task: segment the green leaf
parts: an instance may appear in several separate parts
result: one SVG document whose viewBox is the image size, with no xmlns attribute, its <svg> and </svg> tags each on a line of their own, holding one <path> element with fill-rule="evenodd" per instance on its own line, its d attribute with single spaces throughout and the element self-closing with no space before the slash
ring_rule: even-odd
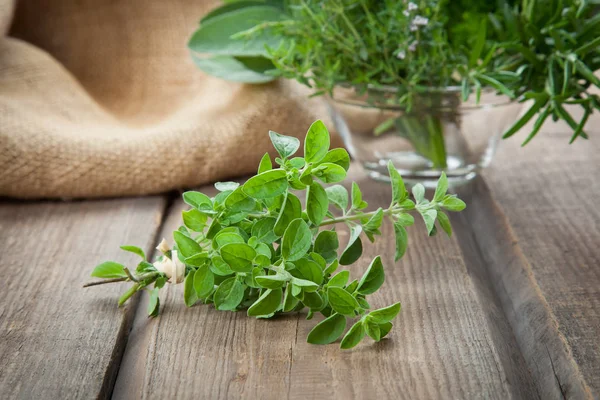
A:
<svg viewBox="0 0 600 400">
<path fill-rule="evenodd" d="M 313 344 L 328 344 L 333 342 L 341 336 L 346 326 L 346 318 L 339 314 L 333 314 L 316 325 L 310 332 L 307 338 L 307 342 Z"/>
<path fill-rule="evenodd" d="M 194 282 L 195 270 L 191 270 L 187 275 L 184 282 L 184 301 L 186 306 L 190 307 L 194 305 L 199 299 L 194 288 Z"/>
<path fill-rule="evenodd" d="M 346 171 L 348 171 L 350 164 L 350 158 L 347 151 L 342 148 L 337 148 L 329 151 L 326 154 L 320 162 L 321 163 L 331 163 L 336 164 L 343 168 Z"/>
<path fill-rule="evenodd" d="M 415 199 L 418 204 L 424 200 L 425 189 L 423 185 L 419 183 L 412 188 L 412 192 Z"/>
<path fill-rule="evenodd" d="M 234 311 L 243 299 L 244 293 L 244 287 L 235 276 L 227 279 L 221 283 L 213 295 L 213 299 L 216 309 L 223 311 Z"/>
<path fill-rule="evenodd" d="M 319 226 L 326 214 L 328 210 L 329 206 L 329 202 L 327 194 L 321 185 L 317 183 L 314 183 L 309 186 L 308 190 L 307 199 L 307 212 L 309 220 L 316 226 Z"/>
<path fill-rule="evenodd" d="M 197 209 L 203 210 L 204 209 L 208 209 L 212 210 L 212 202 L 210 198 L 206 195 L 200 192 L 194 191 L 187 191 L 189 192 L 184 192 L 182 196 L 185 203 Z"/>
<path fill-rule="evenodd" d="M 381 337 L 381 331 L 379 325 L 373 321 L 366 319 L 363 324 L 364 327 L 367 335 L 377 342 L 380 341 Z"/>
<path fill-rule="evenodd" d="M 300 142 L 297 138 L 289 136 L 282 135 L 273 131 L 269 131 L 269 135 L 272 143 L 275 148 L 281 157 L 285 159 L 292 155 L 297 151 L 300 146 Z"/>
<path fill-rule="evenodd" d="M 312 235 L 308 226 L 305 221 L 299 218 L 290 222 L 290 223 L 284 233 L 281 243 L 281 256 L 287 261 L 296 261 L 306 254 L 311 245 Z"/>
<path fill-rule="evenodd" d="M 179 231 L 174 231 L 173 234 L 174 239 L 181 254 L 184 258 L 190 257 L 194 255 L 203 251 L 200 245 L 196 241 Z"/>
<path fill-rule="evenodd" d="M 261 287 L 269 289 L 276 289 L 282 287 L 286 282 L 290 281 L 292 276 L 279 273 L 275 275 L 268 275 L 257 277 L 256 281 Z"/>
<path fill-rule="evenodd" d="M 241 235 L 237 232 L 233 231 L 228 231 L 224 230 L 230 228 L 226 228 L 217 234 L 216 234 L 214 238 L 212 243 L 214 248 L 217 249 L 221 248 L 226 245 L 232 243 L 245 243 L 245 242 Z"/>
<path fill-rule="evenodd" d="M 200 21 L 200 24 L 204 23 L 213 18 L 239 9 L 244 8 L 251 6 L 264 6 L 266 2 L 262 1 L 257 1 L 235 0 L 231 0 L 229 1 L 225 1 L 225 3 L 228 3 L 214 9 L 204 15 Z"/>
<path fill-rule="evenodd" d="M 207 264 L 195 270 L 193 285 L 198 298 L 204 299 L 209 296 L 212 292 L 214 288 L 214 275 Z"/>
<path fill-rule="evenodd" d="M 391 180 L 392 192 L 392 204 L 397 204 L 403 201 L 406 197 L 406 190 L 405 185 L 401 176 L 396 169 L 393 164 L 391 160 L 388 163 L 388 172 Z"/>
<path fill-rule="evenodd" d="M 194 208 L 186 211 L 182 211 L 182 217 L 184 225 L 189 229 L 195 232 L 201 232 L 204 230 L 207 220 L 207 216 L 203 213 Z"/>
<path fill-rule="evenodd" d="M 316 163 L 322 160 L 328 152 L 330 144 L 330 138 L 329 133 L 323 122 L 320 120 L 316 120 L 310 127 L 307 133 L 304 144 L 304 156 L 307 163 Z"/>
<path fill-rule="evenodd" d="M 224 203 L 229 212 L 233 212 L 250 211 L 254 210 L 256 206 L 256 202 L 243 191 L 245 190 L 241 187 L 237 187 L 232 193 L 228 195 Z"/>
<path fill-rule="evenodd" d="M 450 221 L 447 215 L 441 211 L 438 211 L 437 215 L 437 219 L 439 224 L 449 237 L 452 235 L 452 228 L 450 222 Z"/>
<path fill-rule="evenodd" d="M 278 310 L 281 304 L 282 300 L 282 288 L 276 289 L 269 289 L 265 290 L 261 296 L 250 306 L 247 312 L 247 316 L 262 316 L 271 314 Z"/>
<path fill-rule="evenodd" d="M 364 230 L 367 231 L 376 231 L 381 227 L 383 220 L 383 210 L 380 206 L 376 211 L 367 222 L 367 223 L 363 225 Z"/>
<path fill-rule="evenodd" d="M 289 312 L 293 310 L 297 305 L 299 303 L 299 299 L 292 295 L 292 289 L 291 284 L 288 284 L 286 288 L 283 303 L 283 312 Z"/>
<path fill-rule="evenodd" d="M 435 221 L 437 217 L 437 212 L 436 210 L 430 209 L 421 214 L 423 219 L 429 235 L 431 235 L 435 225 Z"/>
<path fill-rule="evenodd" d="M 304 279 L 313 282 L 317 284 L 321 284 L 323 280 L 323 271 L 316 262 L 309 260 L 305 258 L 302 258 L 295 261 L 294 264 L 296 268 L 290 272 L 293 275 L 298 278 Z"/>
<path fill-rule="evenodd" d="M 352 225 L 350 233 L 350 238 L 347 246 L 340 257 L 339 262 L 342 265 L 349 265 L 354 263 L 362 254 L 362 242 L 360 238 L 360 234 L 362 233 L 362 227 L 359 225 Z"/>
<path fill-rule="evenodd" d="M 383 308 L 370 312 L 367 318 L 377 323 L 377 324 L 381 324 L 390 322 L 397 316 L 401 309 L 401 305 L 399 302 L 394 304 L 387 307 Z"/>
<path fill-rule="evenodd" d="M 201 252 L 203 253 L 198 253 L 190 257 L 185 258 L 184 261 L 185 264 L 193 266 L 201 266 L 205 264 L 208 258 L 208 253 L 206 252 Z"/>
<path fill-rule="evenodd" d="M 305 292 L 313 292 L 317 290 L 319 286 L 319 285 L 311 281 L 304 279 L 293 277 L 291 280 L 294 286 L 302 288 Z"/>
<path fill-rule="evenodd" d="M 122 250 L 136 254 L 142 258 L 144 261 L 146 258 L 144 251 L 140 248 L 136 246 L 128 245 L 122 245 L 124 246 L 120 246 L 120 247 Z"/>
<path fill-rule="evenodd" d="M 362 197 L 362 193 L 357 183 L 356 182 L 352 182 L 352 208 L 355 209 L 360 210 L 363 202 Z"/>
<path fill-rule="evenodd" d="M 438 181 L 433 199 L 434 201 L 438 202 L 442 201 L 448 189 L 448 180 L 446 175 L 443 171 Z"/>
<path fill-rule="evenodd" d="M 191 56 L 194 63 L 199 69 L 208 74 L 215 77 L 230 81 L 257 84 L 269 82 L 278 78 L 265 72 L 277 69 L 269 59 L 262 56 L 246 56 L 236 57 L 228 55 L 217 55 L 209 57 L 201 57 L 192 53 Z"/>
<path fill-rule="evenodd" d="M 124 271 L 125 266 L 121 264 L 111 261 L 107 261 L 96 266 L 92 272 L 91 276 L 101 278 L 118 278 L 127 277 L 127 275 Z"/>
<path fill-rule="evenodd" d="M 385 276 L 383 267 L 380 256 L 376 256 L 373 260 L 367 270 L 363 275 L 357 286 L 357 292 L 364 295 L 368 295 L 373 293 L 379 289 L 384 282 Z"/>
<path fill-rule="evenodd" d="M 399 213 L 395 215 L 397 217 L 397 221 L 400 225 L 405 227 L 410 226 L 414 224 L 414 217 L 411 215 L 407 213 Z"/>
<path fill-rule="evenodd" d="M 230 267 L 234 272 L 244 272 L 248 273 L 252 271 L 252 262 L 256 255 L 256 251 L 252 247 L 245 243 L 228 243 L 220 249 L 220 254 L 223 259 Z"/>
<path fill-rule="evenodd" d="M 262 158 L 259 164 L 258 170 L 258 174 L 268 171 L 272 169 L 272 164 L 271 159 L 269 153 L 265 153 Z"/>
<path fill-rule="evenodd" d="M 281 209 L 274 228 L 274 233 L 278 236 L 282 236 L 288 226 L 294 219 L 301 218 L 302 214 L 302 208 L 300 200 L 293 194 L 287 191 L 283 206 Z"/>
<path fill-rule="evenodd" d="M 391 330 L 393 326 L 394 325 L 390 322 L 386 322 L 388 323 L 379 324 L 380 334 L 380 338 L 384 338 Z"/>
<path fill-rule="evenodd" d="M 546 93 L 545 95 L 537 99 L 531 107 L 523 114 L 521 118 L 517 121 L 505 132 L 504 132 L 502 137 L 505 139 L 513 135 L 521 129 L 541 108 L 547 104 L 549 97 Z"/>
<path fill-rule="evenodd" d="M 273 170 L 270 170 L 257 175 L 249 179 L 243 186 L 244 192 L 249 196 L 256 199 L 266 199 L 275 197 L 285 192 L 288 187 L 286 172 L 280 169 Z"/>
<path fill-rule="evenodd" d="M 472 68 L 476 67 L 479 60 L 486 41 L 486 37 L 487 19 L 485 18 L 481 18 L 477 32 L 476 40 L 474 45 L 471 49 L 469 56 L 469 66 Z M 477 23 L 474 20 L 473 23 Z"/>
<path fill-rule="evenodd" d="M 445 198 L 442 203 L 442 207 L 447 210 L 450 211 L 461 211 L 465 209 L 466 208 L 466 204 L 461 200 L 454 196 L 450 196 Z"/>
<path fill-rule="evenodd" d="M 324 271 L 324 275 L 326 276 L 330 275 L 336 271 L 339 266 L 339 262 L 337 259 L 333 261 Z"/>
<path fill-rule="evenodd" d="M 222 276 L 227 276 L 233 274 L 234 272 L 224 260 L 219 256 L 215 256 L 211 258 L 211 263 L 210 267 L 212 272 L 217 275 Z"/>
<path fill-rule="evenodd" d="M 247 39 L 235 39 L 231 37 L 236 34 L 252 28 L 261 22 L 270 21 L 277 21 L 283 19 L 284 15 L 279 9 L 265 5 L 261 6 L 247 7 L 216 16 L 204 22 L 191 38 L 187 46 L 196 53 L 207 53 L 218 55 L 250 56 L 267 55 L 266 46 L 277 49 L 280 38 L 268 31 L 254 35 Z"/>
<path fill-rule="evenodd" d="M 334 185 L 329 187 L 325 188 L 325 191 L 330 202 L 338 206 L 341 210 L 345 210 L 348 206 L 348 192 L 343 186 L 339 185 Z"/>
<path fill-rule="evenodd" d="M 316 168 L 318 169 L 313 170 L 313 174 L 324 183 L 335 183 L 343 181 L 346 177 L 346 170 L 342 167 L 336 164 L 330 163 L 322 163 Z"/>
<path fill-rule="evenodd" d="M 159 293 L 159 288 L 155 288 L 150 291 L 150 296 L 148 305 L 147 310 L 149 318 L 150 317 L 155 317 L 158 315 L 160 306 Z"/>
<path fill-rule="evenodd" d="M 340 347 L 343 349 L 350 349 L 354 347 L 359 344 L 361 340 L 365 337 L 366 333 L 362 321 L 357 321 L 350 329 L 346 334 L 342 340 Z"/>
<path fill-rule="evenodd" d="M 407 248 L 408 236 L 406 230 L 402 224 L 398 222 L 394 222 L 395 241 L 395 245 L 396 249 L 395 254 L 395 260 L 396 262 L 403 257 L 405 253 Z"/>
<path fill-rule="evenodd" d="M 342 271 L 341 271 L 331 278 L 327 284 L 327 286 L 332 287 L 344 287 L 347 283 L 350 277 L 350 273 L 348 270 L 344 270 Z"/>
<path fill-rule="evenodd" d="M 311 311 L 319 311 L 325 306 L 324 301 L 320 294 L 316 291 L 308 292 L 305 289 L 303 294 L 302 301 L 305 306 L 309 307 Z"/>
<path fill-rule="evenodd" d="M 267 217 L 259 220 L 252 226 L 252 236 L 256 237 L 258 241 L 269 244 L 274 242 L 279 236 L 274 232 L 274 228 L 277 220 L 273 217 Z"/>
<path fill-rule="evenodd" d="M 335 231 L 326 230 L 319 232 L 315 240 L 314 247 L 314 251 L 322 256 L 327 262 L 331 262 L 337 258 L 337 250 L 339 246 L 339 242 L 337 233 Z"/>
<path fill-rule="evenodd" d="M 349 316 L 353 317 L 355 315 L 355 311 L 360 307 L 356 299 L 352 295 L 342 288 L 333 286 L 329 286 L 327 290 L 327 294 L 329 303 L 333 310 L 340 314 Z"/>
<path fill-rule="evenodd" d="M 217 182 L 213 185 L 217 190 L 221 192 L 228 191 L 233 191 L 239 187 L 239 183 L 231 181 L 226 181 L 228 182 Z"/>
</svg>

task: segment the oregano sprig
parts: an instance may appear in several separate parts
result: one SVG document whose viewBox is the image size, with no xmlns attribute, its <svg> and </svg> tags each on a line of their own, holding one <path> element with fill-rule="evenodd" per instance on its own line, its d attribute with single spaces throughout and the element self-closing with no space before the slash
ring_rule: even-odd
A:
<svg viewBox="0 0 600 400">
<path fill-rule="evenodd" d="M 392 221 L 396 241 L 396 262 L 405 254 L 408 241 L 406 228 L 415 222 L 411 213 L 420 214 L 430 235 L 436 234 L 436 222 L 449 236 L 452 229 L 444 211 L 461 211 L 466 205 L 454 195 L 446 193 L 449 181 L 442 175 L 432 200 L 426 200 L 423 185 L 417 185 L 412 189 L 414 200 L 410 199 L 401 177 L 390 161 L 388 167 L 391 179 L 392 198 L 389 207 L 368 211 L 358 184 L 352 183 L 351 192 L 338 183 L 344 180 L 350 164 L 348 153 L 343 149 L 330 149 L 330 134 L 321 120 L 311 124 L 304 142 L 304 157 L 293 157 L 300 147 L 299 139 L 272 132 L 268 133 L 279 155 L 273 164 L 268 153 L 261 159 L 257 174 L 241 185 L 234 182 L 219 182 L 214 185 L 219 192 L 214 198 L 195 191 L 184 192 L 183 199 L 191 208 L 182 213 L 183 225 L 173 232 L 174 246 L 170 247 L 164 239 L 156 248 L 162 253 L 152 264 L 137 246 L 121 246 L 123 250 L 137 254 L 141 259 L 134 271 L 116 262 L 104 262 L 93 269 L 92 276 L 105 279 L 88 285 L 125 281 L 133 284 L 119 299 L 120 306 L 139 290 L 149 291 L 148 316 L 157 317 L 160 306 L 159 291 L 167 283 L 184 283 L 184 302 L 188 307 L 198 303 L 213 304 L 217 310 L 230 311 L 246 310 L 249 317 L 264 318 L 308 309 L 307 319 L 320 312 L 325 318 L 308 334 L 308 343 L 327 344 L 336 341 L 344 334 L 348 319 L 357 319 L 341 340 L 342 349 L 353 348 L 367 335 L 377 342 L 391 331 L 393 320 L 401 310 L 400 302 L 372 311 L 367 298 L 384 284 L 385 274 L 381 259 L 378 255 L 359 279 L 352 280 L 348 270 L 339 270 L 340 265 L 351 265 L 359 259 L 363 251 L 362 237 L 374 242 L 384 220 Z M 350 232 L 349 243 L 340 253 L 337 229 L 339 225 L 346 225 Z M 304 208 L 299 196 L 306 198 Z"/>
</svg>

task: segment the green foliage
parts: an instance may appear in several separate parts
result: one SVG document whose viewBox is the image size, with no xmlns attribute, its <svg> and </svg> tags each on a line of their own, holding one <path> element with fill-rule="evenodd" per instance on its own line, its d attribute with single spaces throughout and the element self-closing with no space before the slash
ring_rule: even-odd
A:
<svg viewBox="0 0 600 400">
<path fill-rule="evenodd" d="M 407 227 L 415 222 L 410 212 L 421 214 L 430 234 L 435 234 L 435 223 L 450 234 L 450 223 L 443 211 L 456 211 L 464 208 L 464 203 L 454 195 L 446 193 L 448 186 L 446 177 L 442 175 L 432 201 L 427 200 L 422 185 L 413 189 L 415 201 L 410 200 L 401 177 L 390 162 L 389 169 L 392 180 L 392 200 L 389 207 L 365 212 L 367 204 L 357 183 L 352 183 L 351 193 L 342 185 L 323 186 L 317 181 L 320 165 L 334 165 L 344 172 L 348 166 L 347 153 L 338 149 L 329 150 L 329 135 L 323 123 L 318 121 L 309 128 L 305 148 L 312 158 L 293 157 L 299 147 L 298 140 L 271 132 L 271 138 L 280 156 L 275 170 L 268 155 L 262 158 L 258 174 L 241 185 L 234 182 L 219 182 L 214 185 L 219 193 L 213 198 L 198 192 L 185 192 L 182 196 L 191 209 L 183 213 L 184 225 L 172 233 L 175 245 L 172 250 L 163 242 L 159 247 L 161 254 L 154 263 L 146 262 L 143 250 L 133 246 L 123 246 L 124 250 L 137 254 L 143 258 L 132 275 L 124 265 L 106 261 L 95 268 L 92 275 L 108 281 L 132 281 L 132 285 L 121 297 L 118 304 L 123 304 L 136 292 L 144 289 L 150 293 L 148 315 L 157 316 L 160 307 L 159 292 L 166 282 L 184 284 L 184 303 L 190 307 L 200 302 L 213 305 L 217 310 L 226 311 L 246 310 L 248 316 L 270 318 L 279 314 L 307 310 L 309 319 L 320 313 L 325 317 L 308 335 L 308 342 L 316 344 L 332 343 L 342 337 L 349 318 L 358 320 L 341 340 L 341 348 L 354 348 L 366 335 L 378 341 L 390 331 L 392 321 L 400 311 L 400 303 L 373 311 L 366 298 L 381 288 L 386 277 L 381 256 L 376 256 L 360 277 L 352 280 L 349 270 L 338 271 L 339 265 L 350 265 L 361 258 L 363 235 L 372 241 L 378 236 L 385 221 L 391 222 L 396 238 L 396 262 L 405 254 L 407 243 Z M 340 245 L 337 231 L 345 225 L 350 229 L 348 246 L 338 254 Z M 297 194 L 306 195 L 306 206 L 304 210 Z"/>
<path fill-rule="evenodd" d="M 195 62 L 206 72 L 226 79 L 258 83 L 281 77 L 294 79 L 313 88 L 316 94 L 332 93 L 336 86 L 349 86 L 369 95 L 372 101 L 410 109 L 418 104 L 420 95 L 440 88 L 457 87 L 456 98 L 467 99 L 473 92 L 478 100 L 483 89 L 489 89 L 521 101 L 532 100 L 528 110 L 503 136 L 510 137 L 535 117 L 533 127 L 523 144 L 533 139 L 547 118 L 564 120 L 573 130 L 571 142 L 579 137 L 588 138 L 584 129 L 591 113 L 600 109 L 600 97 L 590 89 L 600 86 L 600 80 L 594 73 L 600 69 L 600 18 L 598 1 L 559 0 L 416 0 L 408 1 L 386 0 L 277 0 L 268 2 L 242 1 L 224 5 L 205 17 L 188 45 L 194 53 L 211 53 L 213 58 L 201 59 L 194 55 Z M 426 142 L 427 135 L 419 135 L 423 143 L 419 146 L 416 139 L 411 139 L 421 154 L 433 162 L 436 168 L 446 168 L 444 143 Z M 564 106 L 569 104 L 581 107 L 584 115 L 577 122 Z M 375 130 L 377 135 L 390 128 L 395 121 L 389 120 Z M 390 85 L 398 91 L 392 96 L 376 90 Z M 307 160 L 313 161 L 313 153 L 305 151 Z M 437 138 L 433 130 L 429 135 Z"/>
</svg>

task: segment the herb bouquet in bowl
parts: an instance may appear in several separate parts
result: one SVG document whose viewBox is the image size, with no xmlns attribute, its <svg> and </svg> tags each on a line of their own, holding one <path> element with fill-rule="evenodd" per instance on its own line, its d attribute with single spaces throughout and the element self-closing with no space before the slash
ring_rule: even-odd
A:
<svg viewBox="0 0 600 400">
<path fill-rule="evenodd" d="M 580 0 L 410 1 L 382 0 L 275 0 L 229 2 L 204 17 L 189 43 L 196 64 L 205 72 L 225 79 L 254 83 L 263 83 L 280 77 L 294 79 L 313 88 L 316 95 L 330 95 L 333 119 L 350 152 L 376 179 L 389 180 L 387 165 L 390 160 L 409 183 L 423 182 L 431 188 L 444 172 L 452 185 L 466 182 L 490 162 L 500 138 L 512 136 L 532 120 L 523 142 L 530 142 L 548 119 L 563 120 L 572 128 L 572 140 L 586 137 L 585 126 L 590 114 L 600 108 L 600 98 L 589 91 L 600 82 L 594 74 L 600 66 L 600 15 L 594 2 Z M 565 105 L 573 105 L 583 110 L 576 119 Z"/>
</svg>

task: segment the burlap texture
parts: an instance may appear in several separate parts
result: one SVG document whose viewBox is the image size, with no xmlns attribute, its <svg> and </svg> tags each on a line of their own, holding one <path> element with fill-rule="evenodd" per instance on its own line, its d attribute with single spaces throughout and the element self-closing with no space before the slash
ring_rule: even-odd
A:
<svg viewBox="0 0 600 400">
<path fill-rule="evenodd" d="M 267 133 L 269 129 L 301 137 L 316 118 L 328 119 L 323 99 L 307 99 L 307 90 L 292 82 L 278 82 L 257 86 L 231 83 L 204 75 L 191 62 L 186 43 L 202 15 L 219 3 L 214 1 L 115 0 L 20 0 L 14 10 L 12 26 L 9 21 L 14 7 L 12 1 L 0 0 L 0 195 L 22 198 L 59 197 L 93 197 L 147 194 L 194 186 L 216 180 L 221 180 L 254 172 L 263 153 L 272 150 Z"/>
</svg>

